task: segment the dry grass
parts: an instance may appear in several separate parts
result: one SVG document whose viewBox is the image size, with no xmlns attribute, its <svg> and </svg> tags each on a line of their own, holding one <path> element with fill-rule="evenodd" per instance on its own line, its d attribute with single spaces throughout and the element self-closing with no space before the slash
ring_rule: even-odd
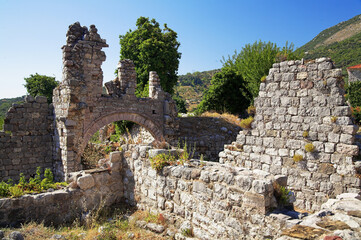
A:
<svg viewBox="0 0 361 240">
<path fill-rule="evenodd" d="M 20 228 L 6 228 L 2 229 L 7 237 L 12 231 L 20 231 L 26 240 L 38 240 L 49 239 L 55 234 L 63 236 L 66 239 L 82 240 L 107 239 L 147 239 L 162 240 L 167 238 L 136 226 L 136 220 L 142 220 L 148 222 L 153 222 L 167 226 L 165 219 L 162 214 L 150 214 L 149 212 L 141 211 L 136 211 L 131 216 L 131 221 L 125 219 L 123 214 L 119 213 L 115 216 L 113 216 L 111 221 L 107 218 L 96 222 L 87 227 L 76 222 L 69 226 L 65 226 L 56 228 L 52 227 L 47 227 L 42 224 L 34 223 L 34 222 L 22 225 Z"/>
<path fill-rule="evenodd" d="M 228 113 L 222 113 L 222 114 L 215 112 L 206 112 L 202 114 L 201 117 L 208 117 L 219 118 L 223 119 L 232 124 L 234 124 L 240 126 L 241 122 L 241 119 L 236 115 L 235 115 Z"/>
</svg>

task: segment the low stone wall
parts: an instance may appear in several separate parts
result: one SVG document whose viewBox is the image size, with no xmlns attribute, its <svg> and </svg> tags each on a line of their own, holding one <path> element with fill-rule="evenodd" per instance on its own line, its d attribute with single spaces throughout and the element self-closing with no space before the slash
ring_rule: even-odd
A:
<svg viewBox="0 0 361 240">
<path fill-rule="evenodd" d="M 35 98 L 27 96 L 24 103 L 18 104 L 14 104 L 8 111 L 4 120 L 4 131 L 0 133 L 0 180 L 6 180 L 10 178 L 15 180 L 19 179 L 19 174 L 24 173 L 26 177 L 30 177 L 30 175 L 35 173 L 38 166 L 44 169 L 53 167 L 52 145 L 53 141 L 52 137 L 53 129 L 53 113 L 52 108 L 47 102 L 46 97 L 39 96 Z"/>
<path fill-rule="evenodd" d="M 18 226 L 22 223 L 32 221 L 43 222 L 47 225 L 57 225 L 65 223 L 71 223 L 76 219 L 81 220 L 82 213 L 88 214 L 93 210 L 98 208 L 100 204 L 105 207 L 121 201 L 123 191 L 121 181 L 119 158 L 111 156 L 108 169 L 98 169 L 76 172 L 69 174 L 68 178 L 72 181 L 67 188 L 60 190 L 33 195 L 25 195 L 19 198 L 6 198 L 0 199 L 0 227 L 11 226 Z"/>
<path fill-rule="evenodd" d="M 359 151 L 358 146 L 354 144 L 357 127 L 352 123 L 350 107 L 345 103 L 342 74 L 341 69 L 335 69 L 330 59 L 322 58 L 305 64 L 301 61 L 288 61 L 274 64 L 270 70 L 265 82 L 261 83 L 259 95 L 255 100 L 256 113 L 251 129 L 247 129 L 240 132 L 235 142 L 225 146 L 225 150 L 219 154 L 220 162 L 252 169 L 261 169 L 275 175 L 280 174 L 288 176 L 288 187 L 296 193 L 296 206 L 303 209 L 316 210 L 329 198 L 345 192 L 360 193 L 361 179 L 356 175 L 361 173 L 361 163 L 356 157 Z M 312 144 L 315 148 L 313 152 L 305 151 L 306 144 Z M 293 159 L 296 154 L 303 157 L 297 161 Z"/>
<path fill-rule="evenodd" d="M 274 177 L 264 171 L 258 170 L 252 171 L 237 167 L 228 167 L 218 163 L 204 162 L 202 166 L 198 160 L 186 165 L 165 167 L 160 173 L 150 167 L 149 158 L 160 153 L 167 153 L 169 150 L 149 150 L 150 146 L 128 145 L 122 145 L 124 152 L 119 154 L 123 155 L 122 172 L 124 188 L 124 198 L 132 205 L 136 204 L 140 209 L 161 212 L 169 221 L 179 224 L 186 222 L 193 231 L 196 237 L 202 239 L 239 239 L 250 235 L 249 239 L 266 236 L 273 236 L 275 230 L 280 228 L 279 222 L 264 217 L 273 208 L 278 206 L 273 194 L 273 183 L 277 181 L 285 183 L 286 178 L 282 176 Z"/>
<path fill-rule="evenodd" d="M 237 125 L 231 123 L 222 118 L 208 117 L 185 117 L 180 119 L 179 124 L 180 137 L 179 135 L 180 143 L 174 143 L 174 147 L 175 146 L 180 144 L 182 146 L 186 141 L 188 148 L 193 150 L 195 147 L 194 156 L 195 158 L 199 158 L 202 153 L 205 160 L 210 161 L 218 161 L 218 156 L 219 152 L 223 151 L 225 144 L 229 144 L 236 139 L 236 137 L 241 128 Z"/>
</svg>

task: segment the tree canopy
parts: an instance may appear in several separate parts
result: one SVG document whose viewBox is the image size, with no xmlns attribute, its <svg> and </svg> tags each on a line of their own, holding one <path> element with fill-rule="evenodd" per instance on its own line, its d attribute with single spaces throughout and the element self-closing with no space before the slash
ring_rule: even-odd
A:
<svg viewBox="0 0 361 240">
<path fill-rule="evenodd" d="M 268 75 L 268 71 L 272 66 L 273 63 L 282 61 L 287 60 L 295 59 L 300 56 L 295 55 L 293 50 L 294 46 L 293 44 L 288 45 L 288 42 L 281 50 L 275 43 L 267 42 L 257 41 L 251 45 L 252 44 L 246 44 L 242 49 L 240 53 L 235 52 L 235 54 L 228 57 L 228 59 L 223 58 L 223 68 L 229 68 L 241 75 L 246 83 L 246 87 L 251 94 L 253 99 L 258 96 L 259 87 L 262 77 Z"/>
<path fill-rule="evenodd" d="M 137 75 L 137 84 L 136 95 L 141 97 L 148 96 L 148 75 L 150 71 L 156 71 L 159 76 L 163 90 L 172 94 L 174 90 L 173 89 L 177 82 L 177 74 L 179 62 L 181 55 L 178 51 L 180 44 L 177 40 L 177 33 L 164 24 L 164 29 L 161 29 L 159 24 L 155 19 L 149 20 L 149 18 L 143 17 L 139 17 L 136 23 L 137 29 L 133 31 L 129 30 L 125 35 L 120 35 L 120 43 L 121 47 L 120 54 L 120 59 L 130 59 L 134 62 Z"/>
<path fill-rule="evenodd" d="M 53 89 L 58 86 L 59 83 L 55 80 L 55 77 L 51 77 L 44 75 L 39 75 L 37 72 L 35 75 L 31 74 L 30 77 L 24 79 L 26 83 L 24 85 L 27 91 L 32 97 L 40 96 L 38 95 L 47 97 L 48 104 L 52 102 Z"/>
<path fill-rule="evenodd" d="M 249 104 L 251 99 L 249 93 L 246 88 L 245 83 L 241 75 L 229 68 L 222 68 L 222 70 L 213 76 L 209 90 L 205 94 L 201 102 L 198 107 L 197 111 L 202 112 L 208 111 L 227 112 L 235 114 L 235 113 L 239 113 L 246 109 Z"/>
<path fill-rule="evenodd" d="M 219 112 L 241 113 L 247 108 L 249 104 L 253 103 L 254 98 L 258 96 L 259 88 L 261 82 L 261 78 L 267 75 L 274 62 L 295 59 L 299 57 L 293 51 L 293 44 L 288 45 L 288 42 L 281 50 L 276 44 L 269 42 L 256 41 L 255 43 L 246 45 L 242 49 L 240 53 L 235 52 L 234 55 L 228 57 L 228 59 L 223 58 L 223 66 L 220 72 L 213 76 L 209 90 L 205 94 L 203 99 L 198 107 L 197 111 L 201 112 L 213 110 Z"/>
</svg>

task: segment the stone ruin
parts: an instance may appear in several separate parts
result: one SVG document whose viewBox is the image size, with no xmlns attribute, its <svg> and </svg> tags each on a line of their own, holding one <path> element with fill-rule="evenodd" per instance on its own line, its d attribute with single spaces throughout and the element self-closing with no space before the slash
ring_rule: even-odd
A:
<svg viewBox="0 0 361 240">
<path fill-rule="evenodd" d="M 255 100 L 256 113 L 251 129 L 246 129 L 240 132 L 236 141 L 229 145 L 219 154 L 220 162 L 252 169 L 260 169 L 275 175 L 280 174 L 288 176 L 288 187 L 296 193 L 296 206 L 303 209 L 316 210 L 328 199 L 345 192 L 359 193 L 361 185 L 360 177 L 361 169 L 361 161 L 358 157 L 359 149 L 355 143 L 355 137 L 358 127 L 352 123 L 350 107 L 345 101 L 342 74 L 342 69 L 335 69 L 331 60 L 327 58 L 321 58 L 306 64 L 301 61 L 287 61 L 273 64 L 265 81 L 260 86 L 259 96 Z M 305 144 L 314 144 L 315 149 L 312 153 L 305 150 Z M 302 159 L 298 162 L 293 159 L 296 154 L 301 155 Z"/>
<path fill-rule="evenodd" d="M 225 145 L 223 151 L 219 153 L 219 163 L 193 161 L 183 166 L 169 166 L 158 172 L 150 167 L 149 158 L 160 153 L 174 154 L 174 150 L 159 150 L 143 145 L 122 145 L 122 152 L 114 152 L 106 164 L 107 168 L 81 171 L 80 156 L 91 136 L 102 127 L 114 121 L 127 120 L 135 122 L 149 130 L 155 139 L 167 141 L 173 143 L 184 134 L 191 137 L 191 131 L 180 130 L 175 104 L 170 95 L 162 91 L 156 72 L 150 72 L 149 98 L 137 98 L 134 94 L 136 86 L 136 77 L 134 65 L 130 60 L 122 60 L 118 66 L 118 75 L 115 80 L 105 83 L 106 93 L 101 92 L 103 76 L 101 66 L 106 57 L 101 47 L 107 47 L 106 41 L 100 38 L 94 25 L 89 30 L 76 23 L 69 27 L 66 44 L 63 48 L 63 81 L 54 91 L 53 104 L 49 106 L 43 97 L 27 97 L 25 103 L 13 106 L 5 117 L 4 132 L 0 132 L 0 179 L 17 178 L 19 172 L 32 173 L 37 166 L 53 166 L 58 178 L 67 178 L 71 183 L 68 189 L 43 194 L 39 196 L 24 196 L 19 199 L 0 199 L 0 220 L 0 225 L 13 224 L 30 220 L 62 222 L 77 218 L 83 210 L 98 206 L 104 198 L 107 205 L 123 200 L 142 209 L 160 212 L 167 218 L 177 223 L 182 222 L 191 227 L 197 237 L 204 239 L 215 238 L 238 239 L 242 238 L 257 239 L 278 236 L 285 227 L 300 224 L 300 220 L 275 213 L 271 210 L 280 206 L 275 197 L 276 186 L 285 186 L 295 193 L 295 205 L 300 208 L 315 211 L 334 207 L 333 211 L 339 210 L 335 201 L 327 200 L 343 193 L 349 193 L 338 199 L 350 198 L 356 206 L 360 206 L 360 170 L 359 147 L 354 143 L 357 126 L 353 125 L 349 107 L 345 101 L 341 69 L 335 69 L 330 59 L 323 58 L 307 63 L 300 61 L 287 61 L 274 64 L 265 81 L 261 83 L 259 95 L 255 101 L 256 113 L 251 128 L 241 130 L 233 143 Z M 311 143 L 315 147 L 315 151 L 305 151 L 305 145 Z M 50 207 L 45 209 L 43 205 L 52 206 L 67 202 L 61 209 Z M 60 212 L 65 213 L 65 218 L 52 218 Z M 201 135 L 191 141 L 204 141 Z M 297 160 L 293 158 L 296 154 L 303 157 Z M 218 147 L 220 141 L 216 141 L 213 146 Z"/>
<path fill-rule="evenodd" d="M 174 141 L 177 137 L 178 122 L 176 106 L 170 95 L 161 89 L 160 82 L 156 72 L 150 72 L 149 83 L 149 98 L 139 98 L 135 97 L 136 79 L 135 66 L 131 60 L 121 60 L 118 65 L 118 76 L 115 80 L 105 83 L 107 94 L 102 94 L 103 76 L 101 65 L 105 58 L 105 54 L 101 49 L 108 46 L 105 40 L 100 38 L 95 26 L 91 24 L 89 32 L 86 27 L 81 27 L 78 22 L 69 27 L 67 34 L 67 43 L 63 48 L 63 81 L 54 91 L 53 102 L 56 126 L 54 154 L 58 160 L 56 166 L 58 175 L 69 173 L 80 169 L 81 154 L 92 135 L 102 127 L 115 121 L 124 120 L 132 121 L 144 127 L 159 141 Z"/>
</svg>

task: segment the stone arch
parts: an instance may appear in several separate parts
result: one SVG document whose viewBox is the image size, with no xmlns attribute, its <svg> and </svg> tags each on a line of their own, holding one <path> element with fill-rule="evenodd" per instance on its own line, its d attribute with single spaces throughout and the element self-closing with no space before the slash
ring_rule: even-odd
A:
<svg viewBox="0 0 361 240">
<path fill-rule="evenodd" d="M 93 121 L 87 126 L 84 127 L 83 138 L 79 149 L 79 153 L 82 154 L 88 142 L 93 134 L 97 132 L 101 128 L 106 125 L 116 121 L 125 120 L 134 122 L 138 124 L 147 129 L 156 140 L 160 141 L 164 139 L 162 132 L 162 128 L 156 124 L 148 118 L 137 113 L 118 112 L 116 113 L 112 113 L 107 115 L 101 116 Z"/>
</svg>

